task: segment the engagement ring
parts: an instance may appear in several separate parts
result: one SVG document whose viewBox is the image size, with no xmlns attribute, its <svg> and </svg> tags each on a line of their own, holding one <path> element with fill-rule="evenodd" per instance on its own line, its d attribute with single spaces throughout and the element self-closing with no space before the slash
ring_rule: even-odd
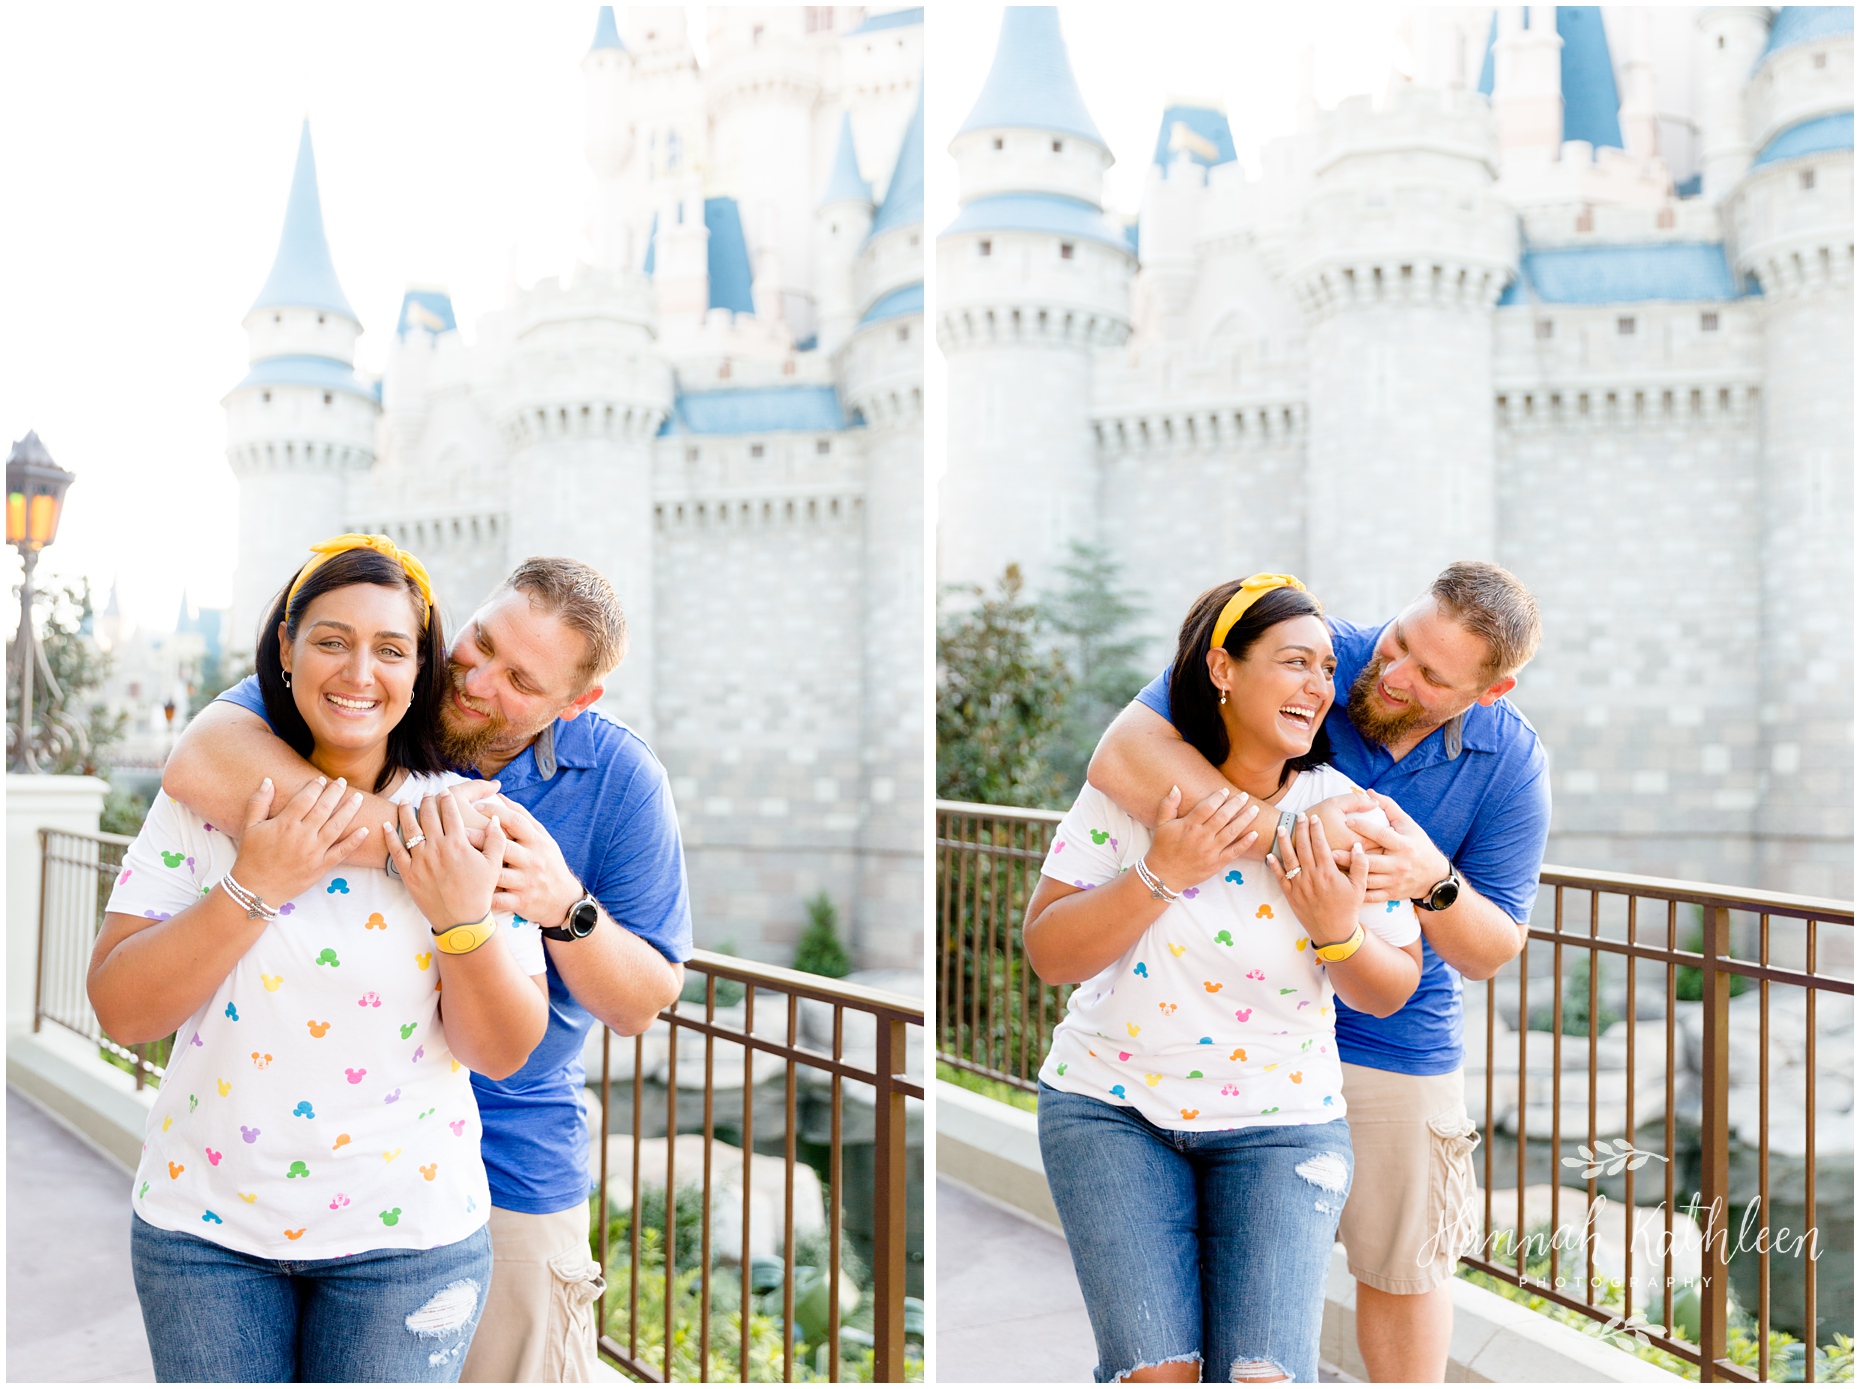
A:
<svg viewBox="0 0 1860 1389">
<path fill-rule="evenodd" d="M 1284 880 L 1288 882 L 1297 876 L 1302 872 L 1302 866 L 1296 866 L 1284 875 Z"/>
<path fill-rule="evenodd" d="M 426 837 L 422 831 L 413 837 L 405 841 L 405 848 L 410 851 L 414 848 L 425 842 Z"/>
</svg>

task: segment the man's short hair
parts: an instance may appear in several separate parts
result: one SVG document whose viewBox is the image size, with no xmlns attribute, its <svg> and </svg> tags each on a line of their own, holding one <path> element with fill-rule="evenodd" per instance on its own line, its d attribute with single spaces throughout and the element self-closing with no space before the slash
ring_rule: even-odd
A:
<svg viewBox="0 0 1860 1389">
<path fill-rule="evenodd" d="M 1537 600 L 1513 574 L 1498 565 L 1482 562 L 1456 562 L 1442 572 L 1429 590 L 1446 614 L 1486 642 L 1489 651 L 1484 678 L 1491 681 L 1516 675 L 1534 655 L 1541 638 L 1541 623 Z"/>
<path fill-rule="evenodd" d="M 584 636 L 589 648 L 579 672 L 581 689 L 585 690 L 612 672 L 622 662 L 627 650 L 627 624 L 618 596 L 606 578 L 590 565 L 567 557 L 540 556 L 528 558 L 508 575 L 501 588 L 524 593 L 535 605 L 559 618 L 568 627 Z"/>
</svg>

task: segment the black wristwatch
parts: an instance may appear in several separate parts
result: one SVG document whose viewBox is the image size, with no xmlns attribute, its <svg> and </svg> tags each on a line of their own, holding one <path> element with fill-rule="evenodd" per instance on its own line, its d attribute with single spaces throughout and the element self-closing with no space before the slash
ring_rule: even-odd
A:
<svg viewBox="0 0 1860 1389">
<path fill-rule="evenodd" d="M 1456 869 L 1449 863 L 1449 876 L 1434 886 L 1426 897 L 1413 899 L 1413 904 L 1418 910 L 1441 911 L 1451 907 L 1457 900 L 1461 886 L 1461 880 Z"/>
<path fill-rule="evenodd" d="M 569 908 L 565 922 L 559 927 L 538 927 L 543 936 L 560 941 L 580 940 L 592 933 L 599 919 L 599 905 L 593 894 L 585 894 Z"/>
</svg>

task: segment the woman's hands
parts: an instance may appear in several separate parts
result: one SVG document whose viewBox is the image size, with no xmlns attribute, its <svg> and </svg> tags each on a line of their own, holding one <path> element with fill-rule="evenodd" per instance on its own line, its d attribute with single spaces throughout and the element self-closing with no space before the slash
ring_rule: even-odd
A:
<svg viewBox="0 0 1860 1389">
<path fill-rule="evenodd" d="M 1153 843 L 1145 858 L 1149 871 L 1174 893 L 1212 878 L 1223 866 L 1241 855 L 1258 836 L 1248 828 L 1259 813 L 1259 804 L 1245 793 L 1223 788 L 1209 795 L 1184 816 L 1177 817 L 1182 797 L 1179 787 L 1172 787 L 1159 806 Z"/>
<path fill-rule="evenodd" d="M 1368 872 L 1367 857 L 1358 843 L 1348 853 L 1348 873 L 1341 872 L 1336 861 L 1344 855 L 1331 849 L 1320 818 L 1300 813 L 1291 831 L 1277 835 L 1276 851 L 1265 858 L 1308 936 L 1319 946 L 1342 943 L 1354 933 L 1366 891 Z"/>
<path fill-rule="evenodd" d="M 484 850 L 473 849 L 460 808 L 450 790 L 426 797 L 417 811 L 405 803 L 398 808 L 400 824 L 384 823 L 383 830 L 392 860 L 420 910 L 434 929 L 443 931 L 457 925 L 480 921 L 490 909 L 507 842 L 498 819 L 494 816 L 484 832 Z"/>
<path fill-rule="evenodd" d="M 338 778 L 333 784 L 324 776 L 307 783 L 273 815 L 274 783 L 267 776 L 247 801 L 244 827 L 232 873 L 237 882 L 275 908 L 308 889 L 358 847 L 369 833 L 365 826 L 348 833 L 347 827 L 364 800 L 361 792 L 347 793 L 346 779 Z"/>
</svg>

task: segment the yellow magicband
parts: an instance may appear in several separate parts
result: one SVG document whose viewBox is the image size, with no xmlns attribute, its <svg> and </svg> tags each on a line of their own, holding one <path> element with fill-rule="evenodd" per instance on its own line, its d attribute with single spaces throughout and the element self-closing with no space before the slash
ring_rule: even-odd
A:
<svg viewBox="0 0 1860 1389">
<path fill-rule="evenodd" d="M 470 953 L 489 941 L 496 933 L 496 923 L 492 914 L 488 912 L 480 921 L 456 925 L 444 931 L 434 928 L 433 933 L 437 947 L 443 953 L 458 955 Z"/>
<path fill-rule="evenodd" d="M 1341 962 L 1350 958 L 1360 949 L 1366 938 L 1365 928 L 1359 923 L 1350 937 L 1341 942 L 1314 947 L 1318 957 L 1328 963 Z"/>
</svg>

